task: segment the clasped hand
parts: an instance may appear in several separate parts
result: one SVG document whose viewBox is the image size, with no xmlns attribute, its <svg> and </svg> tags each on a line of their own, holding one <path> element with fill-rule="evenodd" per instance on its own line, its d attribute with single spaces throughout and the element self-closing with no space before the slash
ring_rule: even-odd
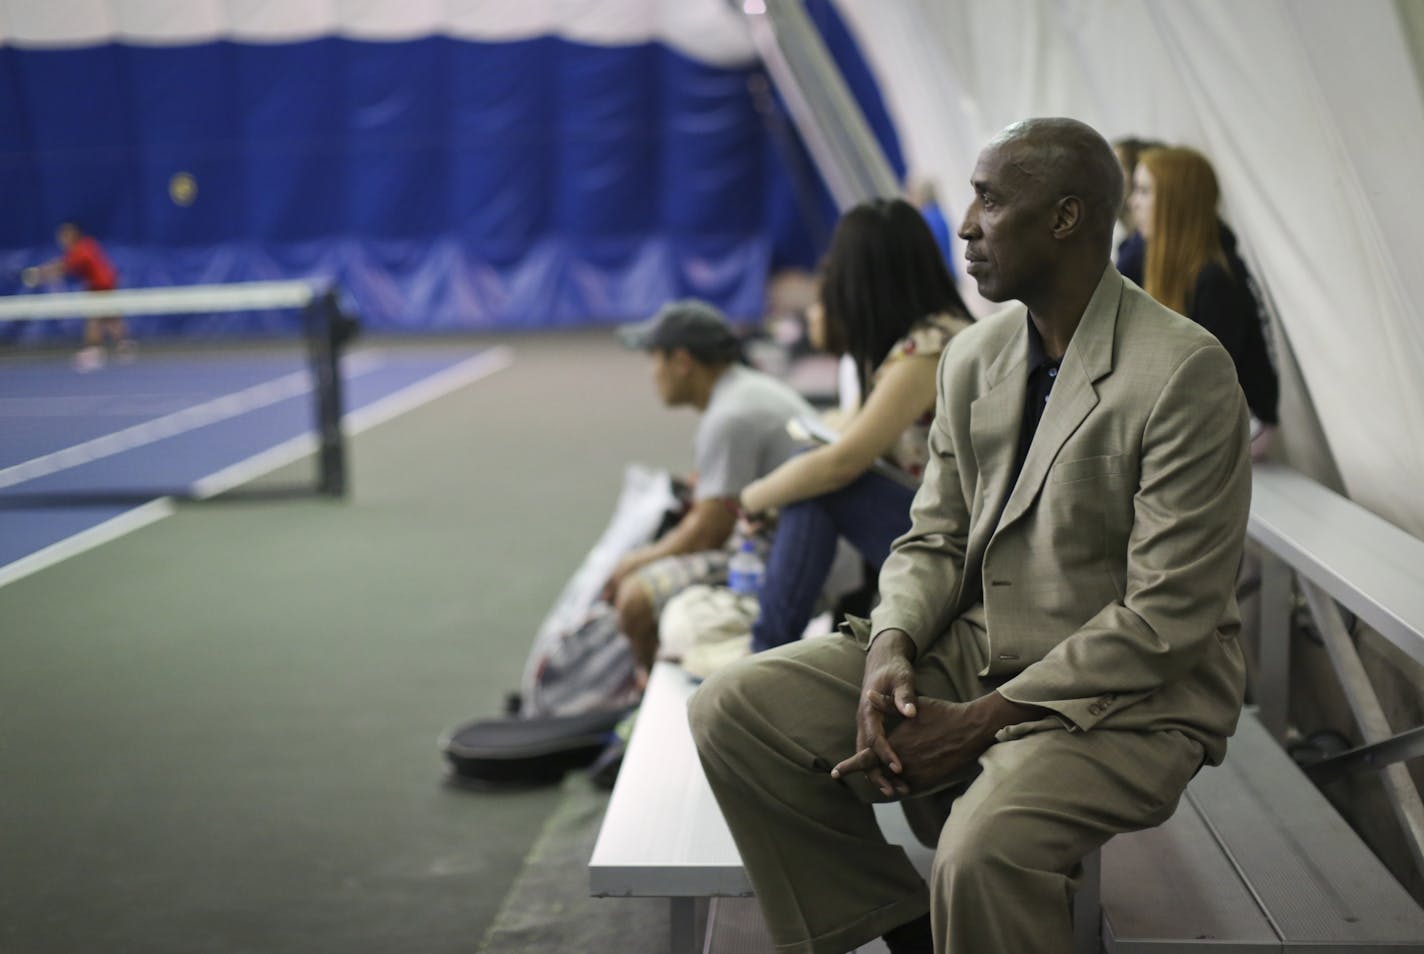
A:
<svg viewBox="0 0 1424 954">
<path fill-rule="evenodd" d="M 835 778 L 862 771 L 884 796 L 894 798 L 936 787 L 973 762 L 990 746 L 999 727 L 1020 720 L 1020 708 L 994 693 L 968 704 L 916 697 L 912 660 L 913 644 L 904 632 L 890 629 L 876 638 L 868 656 L 857 717 L 856 753 L 831 769 Z M 895 723 L 887 733 L 887 723 Z"/>
</svg>

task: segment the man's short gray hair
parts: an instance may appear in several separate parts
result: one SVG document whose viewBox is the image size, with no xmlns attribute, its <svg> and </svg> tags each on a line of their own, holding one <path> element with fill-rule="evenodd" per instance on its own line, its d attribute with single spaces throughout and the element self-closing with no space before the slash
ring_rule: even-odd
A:
<svg viewBox="0 0 1424 954">
<path fill-rule="evenodd" d="M 1077 196 L 1085 205 L 1090 233 L 1098 234 L 1109 241 L 1121 205 L 1124 188 L 1123 172 L 1111 146 L 1101 134 L 1081 121 L 1064 117 L 1026 119 L 1006 127 L 991 142 L 992 146 L 1017 148 L 1017 164 L 1060 198 L 1069 195 Z"/>
</svg>

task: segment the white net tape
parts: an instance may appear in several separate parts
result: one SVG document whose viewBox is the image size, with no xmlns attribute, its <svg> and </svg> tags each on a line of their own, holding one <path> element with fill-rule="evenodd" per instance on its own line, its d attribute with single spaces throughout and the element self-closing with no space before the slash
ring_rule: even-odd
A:
<svg viewBox="0 0 1424 954">
<path fill-rule="evenodd" d="M 186 314 L 231 311 L 248 311 L 305 307 L 319 294 L 311 284 L 301 281 L 276 281 L 88 292 L 33 294 L 0 297 L 0 320 L 38 320 L 101 317 L 126 315 Z"/>
</svg>

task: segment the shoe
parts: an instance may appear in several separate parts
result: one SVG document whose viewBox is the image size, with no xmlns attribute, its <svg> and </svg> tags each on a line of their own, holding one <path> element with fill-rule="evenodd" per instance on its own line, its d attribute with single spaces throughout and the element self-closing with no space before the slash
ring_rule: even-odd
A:
<svg viewBox="0 0 1424 954">
<path fill-rule="evenodd" d="M 131 364 L 136 358 L 138 349 L 136 342 L 132 339 L 124 339 L 115 344 L 115 355 L 116 359 L 119 364 Z"/>
<path fill-rule="evenodd" d="M 82 373 L 88 373 L 102 369 L 106 362 L 105 352 L 99 346 L 85 346 L 74 355 L 72 363 L 75 371 Z"/>
<path fill-rule="evenodd" d="M 598 788 L 611 791 L 614 786 L 626 752 L 626 742 L 615 735 L 587 770 L 587 774 L 591 782 Z"/>
</svg>

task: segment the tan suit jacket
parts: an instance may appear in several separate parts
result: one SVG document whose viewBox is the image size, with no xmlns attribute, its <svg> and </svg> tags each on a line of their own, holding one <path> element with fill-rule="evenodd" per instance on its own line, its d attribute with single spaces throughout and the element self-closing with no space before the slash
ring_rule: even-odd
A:
<svg viewBox="0 0 1424 954">
<path fill-rule="evenodd" d="M 870 633 L 893 627 L 907 631 L 923 657 L 943 637 L 978 639 L 986 665 L 981 675 L 1010 700 L 1047 707 L 1059 718 L 1008 730 L 1009 737 L 1039 728 L 1177 729 L 1200 741 L 1210 762 L 1219 762 L 1239 714 L 1244 682 L 1235 589 L 1250 499 L 1247 410 L 1230 357 L 1210 333 L 1160 305 L 1108 266 L 1071 341 L 1019 478 L 1009 487 L 1023 414 L 1027 377 L 1026 307 L 1018 304 L 957 335 L 941 359 L 929 466 L 912 508 L 912 529 L 896 543 L 880 577 L 881 602 L 872 615 Z"/>
</svg>

